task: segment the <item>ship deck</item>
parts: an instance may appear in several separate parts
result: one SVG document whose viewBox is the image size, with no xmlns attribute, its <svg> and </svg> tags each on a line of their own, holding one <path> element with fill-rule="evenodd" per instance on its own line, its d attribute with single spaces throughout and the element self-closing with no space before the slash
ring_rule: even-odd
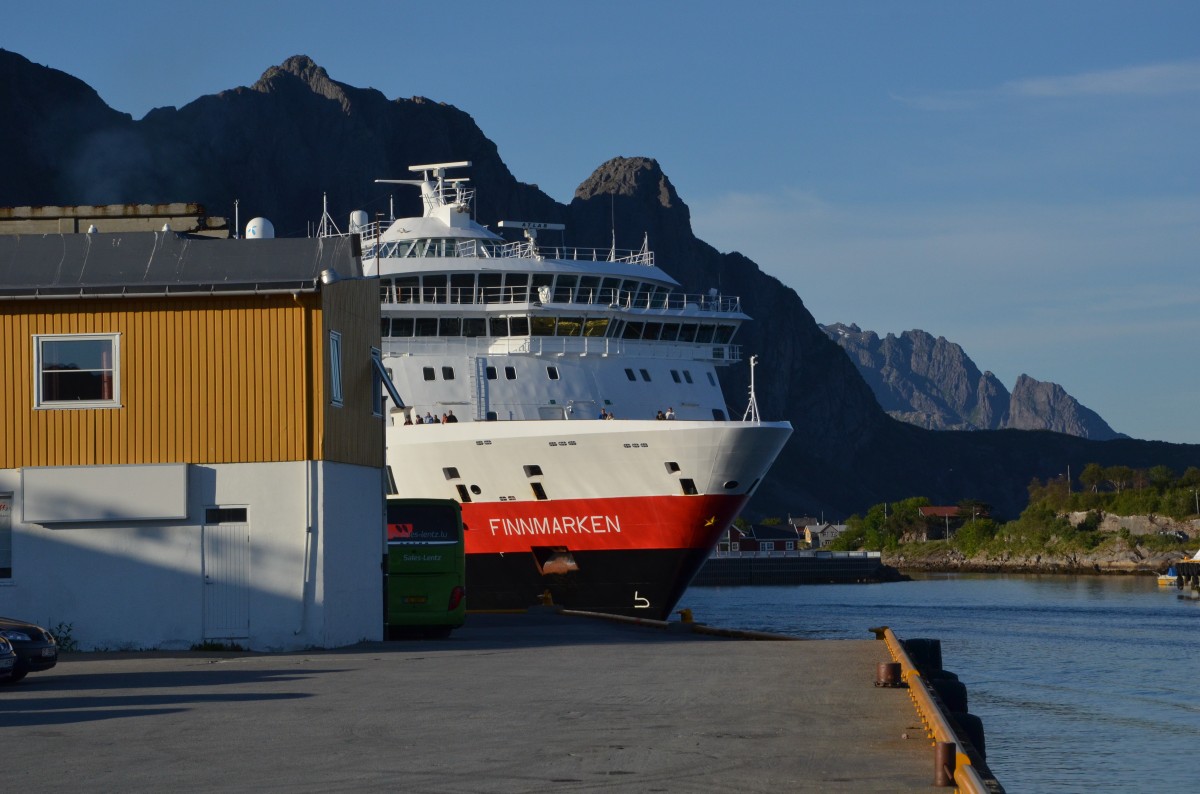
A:
<svg viewBox="0 0 1200 794">
<path fill-rule="evenodd" d="M 0 733 L 6 746 L 6 783 L 14 789 L 72 784 L 94 790 L 215 790 L 228 788 L 309 791 L 363 789 L 435 792 L 628 790 L 673 792 L 813 790 L 817 791 L 928 791 L 933 778 L 933 753 L 905 689 L 874 687 L 877 664 L 891 660 L 883 641 L 764 641 L 692 634 L 676 623 L 665 629 L 564 615 L 545 608 L 515 615 L 474 615 L 447 640 L 367 643 L 349 649 L 289 654 L 191 653 L 65 654 L 57 667 L 12 687 L 0 702 Z"/>
</svg>

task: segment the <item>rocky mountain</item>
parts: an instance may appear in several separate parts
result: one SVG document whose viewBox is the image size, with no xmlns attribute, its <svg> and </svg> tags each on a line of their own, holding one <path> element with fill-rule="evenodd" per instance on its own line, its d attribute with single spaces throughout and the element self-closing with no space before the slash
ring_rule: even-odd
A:
<svg viewBox="0 0 1200 794">
<path fill-rule="evenodd" d="M 981 372 L 959 345 L 917 329 L 881 338 L 873 331 L 863 331 L 856 325 L 838 323 L 820 328 L 847 353 L 873 391 L 881 407 L 893 418 L 931 430 L 994 430 L 998 429 L 1047 430 L 1097 440 L 1108 440 L 1127 437 L 1114 431 L 1099 415 L 1081 404 L 1057 384 L 1042 382 L 1022 373 L 1011 394 L 990 371 Z"/>
<path fill-rule="evenodd" d="M 757 399 L 762 416 L 790 419 L 796 431 L 748 509 L 748 518 L 816 513 L 841 518 L 878 502 L 922 494 L 944 504 L 970 497 L 991 503 L 998 517 L 1014 516 L 1024 506 L 1028 481 L 1083 469 L 1085 464 L 1184 467 L 1200 462 L 1200 447 L 1125 440 L 1101 442 L 1045 431 L 934 432 L 893 420 L 881 408 L 872 389 L 842 349 L 821 330 L 797 294 L 741 254 L 720 252 L 692 234 L 689 209 L 654 159 L 616 156 L 583 180 L 570 204 L 561 204 L 510 174 L 494 145 L 463 110 L 420 97 L 390 100 L 377 91 L 340 84 L 307 57 L 297 56 L 267 70 L 255 84 L 200 98 L 181 108 L 158 108 L 139 121 L 109 109 L 83 81 L 0 49 L 0 137 L 6 156 L 0 159 L 0 206 L 186 201 L 203 203 L 213 215 L 232 217 L 238 199 L 243 221 L 255 215 L 271 219 L 279 236 L 302 235 L 320 217 L 322 193 L 327 194 L 334 219 L 346 218 L 353 208 L 386 214 L 390 191 L 375 178 L 406 176 L 409 164 L 471 159 L 478 221 L 489 224 L 506 217 L 565 223 L 567 244 L 608 247 L 615 224 L 618 247 L 638 248 L 647 234 L 658 262 L 692 293 L 718 286 L 723 293 L 740 295 L 746 312 L 757 319 L 738 332 L 744 360 L 721 374 L 731 415 L 740 415 L 747 402 L 750 354 L 760 356 Z M 420 214 L 415 190 L 395 193 L 397 214 Z M 980 390 L 968 376 L 963 405 Z"/>
</svg>

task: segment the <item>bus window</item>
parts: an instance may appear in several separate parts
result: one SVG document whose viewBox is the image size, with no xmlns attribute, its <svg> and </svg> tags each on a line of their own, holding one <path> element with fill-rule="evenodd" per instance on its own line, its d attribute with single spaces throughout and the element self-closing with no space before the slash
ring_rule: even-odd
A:
<svg viewBox="0 0 1200 794">
<path fill-rule="evenodd" d="M 447 636 L 451 630 L 461 626 L 465 619 L 465 557 L 461 506 L 455 500 L 386 498 L 387 545 L 387 569 L 385 596 L 385 636 L 390 639 L 402 636 Z"/>
</svg>

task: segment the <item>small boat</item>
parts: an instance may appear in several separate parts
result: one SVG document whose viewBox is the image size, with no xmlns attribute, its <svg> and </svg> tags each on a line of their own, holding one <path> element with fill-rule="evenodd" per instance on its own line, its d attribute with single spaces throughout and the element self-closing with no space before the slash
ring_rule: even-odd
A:
<svg viewBox="0 0 1200 794">
<path fill-rule="evenodd" d="M 1157 578 L 1158 585 L 1163 587 L 1170 586 L 1176 586 L 1178 583 L 1178 575 L 1175 566 L 1171 565 L 1165 573 L 1159 575 Z"/>
</svg>

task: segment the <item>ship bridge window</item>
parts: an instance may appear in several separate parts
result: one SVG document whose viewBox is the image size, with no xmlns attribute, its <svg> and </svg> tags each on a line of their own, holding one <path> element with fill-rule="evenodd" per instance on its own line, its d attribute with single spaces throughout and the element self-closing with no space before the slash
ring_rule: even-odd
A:
<svg viewBox="0 0 1200 794">
<path fill-rule="evenodd" d="M 548 316 L 544 315 L 535 315 L 532 319 L 532 336 L 554 336 L 556 318 L 552 315 Z"/>
<path fill-rule="evenodd" d="M 726 344 L 731 341 L 735 328 L 734 326 L 726 324 L 717 325 L 716 333 L 714 337 L 714 342 L 721 344 Z"/>
<path fill-rule="evenodd" d="M 636 381 L 636 376 L 634 370 L 631 368 L 626 368 L 625 373 L 629 381 Z"/>
<path fill-rule="evenodd" d="M 471 304 L 476 302 L 475 297 L 475 273 L 458 273 L 450 275 L 450 302 Z"/>
<path fill-rule="evenodd" d="M 392 303 L 395 299 L 393 288 L 393 281 L 390 279 L 380 279 L 380 299 L 382 303 Z"/>
<path fill-rule="evenodd" d="M 391 336 L 396 337 L 412 337 L 414 334 L 414 318 L 410 317 L 392 318 L 391 329 Z"/>
<path fill-rule="evenodd" d="M 645 325 L 642 338 L 645 340 L 657 340 L 662 330 L 663 324 L 656 322 L 647 322 Z"/>
<path fill-rule="evenodd" d="M 644 328 L 644 323 L 631 321 L 626 323 L 626 324 L 623 334 L 623 339 L 640 339 Z"/>
<path fill-rule="evenodd" d="M 419 277 L 414 276 L 397 278 L 395 281 L 396 289 L 395 291 L 397 303 L 413 303 L 417 302 L 420 294 L 420 282 Z"/>
<path fill-rule="evenodd" d="M 415 318 L 414 335 L 418 337 L 430 337 L 437 336 L 438 326 L 438 318 L 434 317 L 422 317 L 420 318 Z"/>
<path fill-rule="evenodd" d="M 579 286 L 576 296 L 576 302 L 593 304 L 599 302 L 599 292 L 600 278 L 596 276 L 582 276 L 579 281 Z"/>
<path fill-rule="evenodd" d="M 715 331 L 715 326 L 710 324 L 700 325 L 697 336 L 696 342 L 704 344 L 711 343 L 713 339 Z"/>
<path fill-rule="evenodd" d="M 447 381 L 454 380 L 454 371 L 453 367 L 449 366 L 443 366 L 441 369 L 443 379 Z"/>
<path fill-rule="evenodd" d="M 497 272 L 486 272 L 479 274 L 479 284 L 480 300 L 484 303 L 497 303 L 501 302 L 501 294 L 502 274 Z"/>
<path fill-rule="evenodd" d="M 525 316 L 513 316 L 509 318 L 510 332 L 510 336 L 530 336 L 530 329 L 529 318 Z"/>
<path fill-rule="evenodd" d="M 518 302 L 523 303 L 529 301 L 529 285 L 530 275 L 527 273 L 506 273 L 504 277 L 504 291 L 505 295 L 504 300 L 507 302 Z"/>
<path fill-rule="evenodd" d="M 423 371 L 423 379 L 426 381 L 435 381 L 435 371 L 433 367 L 424 367 L 422 373 Z"/>
<path fill-rule="evenodd" d="M 487 326 L 485 318 L 462 318 L 462 335 L 465 337 L 482 337 L 487 335 Z"/>
<path fill-rule="evenodd" d="M 667 323 L 662 326 L 664 327 L 660 336 L 660 340 L 665 341 L 676 341 L 678 337 L 680 328 L 679 323 Z"/>
<path fill-rule="evenodd" d="M 447 286 L 448 276 L 444 274 L 438 274 L 436 275 L 427 275 L 423 277 L 423 302 L 428 303 L 447 303 Z"/>
<path fill-rule="evenodd" d="M 580 336 L 583 326 L 583 317 L 560 317 L 557 323 L 556 336 Z"/>
<path fill-rule="evenodd" d="M 612 321 L 609 327 L 609 331 L 607 335 L 611 338 L 622 338 L 625 321 L 617 319 Z"/>
<path fill-rule="evenodd" d="M 380 329 L 381 337 L 387 337 L 391 335 L 390 331 L 391 325 L 391 320 L 388 318 L 381 318 L 381 324 Z"/>
<path fill-rule="evenodd" d="M 695 340 L 697 330 L 697 326 L 693 324 L 681 324 L 678 341 L 683 342 L 694 342 Z"/>
<path fill-rule="evenodd" d="M 573 301 L 575 289 L 578 283 L 578 277 L 573 275 L 558 275 L 552 301 L 565 303 Z"/>
<path fill-rule="evenodd" d="M 552 296 L 552 288 L 554 277 L 552 274 L 536 273 L 532 275 L 531 285 L 532 289 L 530 294 L 538 300 L 545 302 Z"/>
<path fill-rule="evenodd" d="M 453 337 L 462 335 L 462 322 L 461 318 L 455 317 L 441 317 L 439 321 L 438 335 L 445 337 Z"/>
<path fill-rule="evenodd" d="M 505 378 L 508 380 L 515 380 L 516 376 L 515 367 L 511 366 L 505 366 Z"/>
<path fill-rule="evenodd" d="M 619 279 L 613 278 L 605 278 L 601 283 L 599 298 L 598 302 L 602 304 L 613 305 L 618 302 L 618 292 L 620 285 Z"/>
<path fill-rule="evenodd" d="M 559 380 L 559 369 L 555 366 L 551 365 L 546 367 L 547 375 L 549 380 Z"/>
<path fill-rule="evenodd" d="M 589 337 L 605 337 L 610 320 L 607 318 L 588 318 L 584 324 L 584 336 Z"/>
<path fill-rule="evenodd" d="M 495 366 L 490 365 L 486 367 L 486 376 L 488 380 L 497 380 L 497 370 Z"/>
<path fill-rule="evenodd" d="M 637 292 L 634 298 L 634 306 L 638 308 L 649 308 L 650 302 L 650 296 L 652 293 L 651 285 L 644 282 L 639 283 Z"/>
</svg>

